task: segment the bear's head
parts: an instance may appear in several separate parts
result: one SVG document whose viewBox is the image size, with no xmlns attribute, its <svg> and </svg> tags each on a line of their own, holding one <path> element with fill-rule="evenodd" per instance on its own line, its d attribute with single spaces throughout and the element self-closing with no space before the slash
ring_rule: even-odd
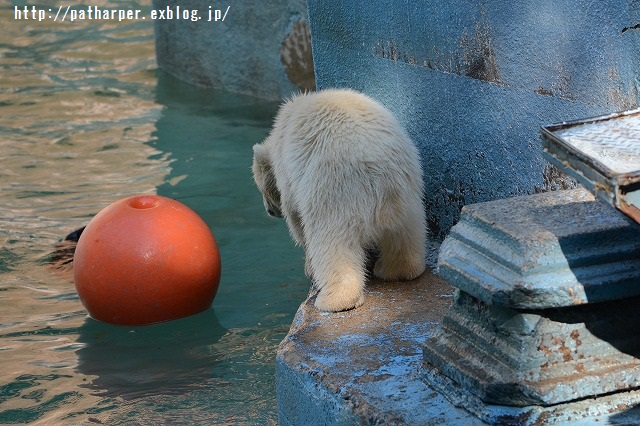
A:
<svg viewBox="0 0 640 426">
<path fill-rule="evenodd" d="M 267 149 L 263 144 L 256 144 L 253 148 L 253 162 L 252 169 L 254 179 L 258 188 L 262 194 L 265 208 L 267 212 L 270 216 L 281 218 L 283 217 L 281 206 L 281 200 L 280 193 L 277 187 L 275 176 L 273 172 Z"/>
</svg>

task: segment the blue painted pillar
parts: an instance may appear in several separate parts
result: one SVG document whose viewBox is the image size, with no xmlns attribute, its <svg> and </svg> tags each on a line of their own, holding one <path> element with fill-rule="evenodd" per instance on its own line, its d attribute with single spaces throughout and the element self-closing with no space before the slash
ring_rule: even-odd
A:
<svg viewBox="0 0 640 426">
<path fill-rule="evenodd" d="M 640 21 L 640 0 L 543 0 L 539 1 L 457 0 L 442 2 L 419 0 L 370 0 L 366 2 L 349 2 L 334 0 L 307 0 L 317 84 L 319 88 L 350 87 L 364 92 L 388 106 L 398 117 L 420 148 L 426 177 L 426 206 L 432 238 L 442 240 L 459 217 L 461 207 L 466 204 L 572 186 L 542 159 L 539 127 L 545 124 L 632 108 L 639 103 L 640 29 L 633 29 Z"/>
<path fill-rule="evenodd" d="M 178 2 L 174 0 L 153 0 L 156 51 L 158 66 L 168 73 L 191 84 L 245 94 L 261 98 L 279 100 L 301 90 L 309 90 L 315 87 L 310 45 L 306 5 L 304 0 L 274 0 L 267 2 L 260 0 L 229 1 L 193 0 L 186 2 Z"/>
</svg>

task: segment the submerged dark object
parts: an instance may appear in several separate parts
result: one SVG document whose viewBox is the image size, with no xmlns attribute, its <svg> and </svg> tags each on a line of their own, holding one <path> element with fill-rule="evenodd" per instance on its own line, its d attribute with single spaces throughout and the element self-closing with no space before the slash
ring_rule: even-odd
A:
<svg viewBox="0 0 640 426">
<path fill-rule="evenodd" d="M 83 227 L 76 230 L 67 235 L 64 240 L 67 241 L 72 241 L 77 242 L 79 239 L 86 226 L 83 226 Z"/>
<path fill-rule="evenodd" d="M 73 265 L 73 260 L 77 243 L 85 228 L 84 226 L 68 234 L 60 243 L 56 244 L 54 252 L 52 253 L 48 263 L 48 267 L 53 270 L 63 272 L 68 272 L 72 271 Z"/>
</svg>

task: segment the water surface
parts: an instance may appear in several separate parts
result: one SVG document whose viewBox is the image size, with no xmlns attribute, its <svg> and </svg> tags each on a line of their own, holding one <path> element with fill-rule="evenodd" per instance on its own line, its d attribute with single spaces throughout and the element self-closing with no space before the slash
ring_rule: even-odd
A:
<svg viewBox="0 0 640 426">
<path fill-rule="evenodd" d="M 292 244 L 283 222 L 267 218 L 250 175 L 251 146 L 266 136 L 277 105 L 227 93 L 192 88 L 156 70 L 152 22 L 30 22 L 13 20 L 13 3 L 0 1 L 0 256 L 0 424 L 276 424 L 274 361 L 276 347 L 287 331 L 297 306 L 305 298 L 309 285 L 303 273 L 302 252 Z M 87 223 L 100 209 L 121 198 L 140 193 L 155 193 L 177 199 L 195 210 L 211 226 L 220 247 L 224 271 L 213 309 L 189 318 L 147 327 L 117 327 L 90 320 L 77 297 L 69 270 L 50 268 L 51 253 L 66 234 Z M 149 1 L 127 2 L 127 7 L 149 10 Z M 99 0 L 95 6 L 117 8 L 122 2 Z"/>
</svg>

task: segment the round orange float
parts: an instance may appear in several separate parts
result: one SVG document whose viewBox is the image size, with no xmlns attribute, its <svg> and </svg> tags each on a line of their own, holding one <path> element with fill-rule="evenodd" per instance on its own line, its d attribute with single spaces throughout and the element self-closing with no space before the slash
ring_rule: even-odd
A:
<svg viewBox="0 0 640 426">
<path fill-rule="evenodd" d="M 193 211 L 178 201 L 155 195 L 140 195 L 123 199 L 110 205 L 98 213 L 89 223 L 79 239 L 74 258 L 74 280 L 79 297 L 92 318 L 109 323 L 124 325 L 140 325 L 156 323 L 184 317 L 206 310 L 211 306 L 219 285 L 221 266 L 219 252 L 214 238 L 207 224 Z"/>
</svg>

